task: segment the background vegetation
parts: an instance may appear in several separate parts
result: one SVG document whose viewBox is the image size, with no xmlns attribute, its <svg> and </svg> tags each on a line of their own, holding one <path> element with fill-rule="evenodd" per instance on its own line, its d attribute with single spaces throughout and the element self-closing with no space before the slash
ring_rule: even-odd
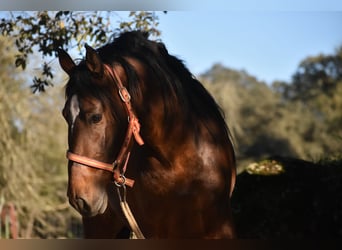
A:
<svg viewBox="0 0 342 250">
<path fill-rule="evenodd" d="M 60 113 L 64 103 L 63 88 L 66 78 L 60 72 L 55 59 L 55 50 L 59 47 L 79 52 L 85 42 L 97 46 L 109 40 L 119 31 L 138 28 L 151 31 L 154 36 L 159 37 L 158 18 L 153 12 L 132 12 L 129 19 L 113 22 L 116 13 L 42 12 L 12 12 L 3 17 L 0 24 L 0 60 L 1 64 L 0 71 L 0 207 L 5 203 L 15 204 L 19 223 L 19 237 L 34 238 L 81 237 L 80 218 L 68 204 L 66 195 L 67 173 L 65 156 L 67 133 L 65 124 Z M 241 176 L 249 176 L 244 170 L 249 163 L 276 156 L 286 157 L 286 159 L 299 158 L 310 162 L 333 158 L 337 169 L 341 170 L 342 123 L 342 46 L 330 55 L 318 55 L 302 59 L 290 82 L 276 82 L 268 85 L 245 72 L 228 68 L 217 63 L 198 77 L 212 94 L 225 112 L 227 121 L 233 134 Z M 242 222 L 244 217 L 242 213 L 244 207 L 251 207 L 251 203 L 245 203 L 246 192 L 251 195 L 250 189 L 243 191 L 241 187 L 253 187 L 260 185 L 250 180 L 238 182 L 235 201 L 236 217 Z M 252 237 L 257 226 L 242 235 Z M 266 190 L 272 190 L 272 185 L 267 184 Z M 264 238 L 267 233 L 253 236 Z M 266 185 L 267 181 L 260 177 L 259 180 Z M 294 170 L 299 176 L 303 172 Z"/>
<path fill-rule="evenodd" d="M 278 155 L 316 161 L 323 157 L 339 155 L 341 151 L 342 136 L 342 45 L 333 55 L 321 55 L 305 58 L 299 63 L 297 71 L 293 73 L 292 82 L 273 82 L 271 86 L 259 81 L 244 71 L 238 71 L 224 67 L 223 65 L 217 64 L 199 77 L 207 88 L 215 97 L 218 102 L 225 111 L 228 123 L 231 127 L 235 139 L 238 156 L 241 161 L 260 159 L 272 155 Z"/>
</svg>

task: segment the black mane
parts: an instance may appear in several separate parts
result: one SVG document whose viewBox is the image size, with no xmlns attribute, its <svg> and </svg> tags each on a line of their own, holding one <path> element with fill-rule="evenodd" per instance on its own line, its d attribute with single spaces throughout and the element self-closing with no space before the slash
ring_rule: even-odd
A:
<svg viewBox="0 0 342 250">
<path fill-rule="evenodd" d="M 128 79 L 128 88 L 131 94 L 133 100 L 141 95 L 137 71 L 123 58 L 128 57 L 135 58 L 145 65 L 154 75 L 165 104 L 165 123 L 170 124 L 176 121 L 173 115 L 175 107 L 181 107 L 184 121 L 191 124 L 195 131 L 198 126 L 198 122 L 203 122 L 213 136 L 215 141 L 227 141 L 229 137 L 229 132 L 223 117 L 223 112 L 212 97 L 203 86 L 190 72 L 181 60 L 169 54 L 164 44 L 160 42 L 152 41 L 148 39 L 148 33 L 139 31 L 124 32 L 112 42 L 97 49 L 97 51 L 104 63 L 113 64 L 118 63 L 122 65 L 126 72 Z M 210 124 L 217 123 L 220 131 L 210 131 Z"/>
</svg>

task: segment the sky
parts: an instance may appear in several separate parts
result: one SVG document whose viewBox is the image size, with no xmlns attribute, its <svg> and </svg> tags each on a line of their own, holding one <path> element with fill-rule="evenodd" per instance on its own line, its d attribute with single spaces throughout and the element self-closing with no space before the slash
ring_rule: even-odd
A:
<svg viewBox="0 0 342 250">
<path fill-rule="evenodd" d="M 171 54 L 175 55 L 184 61 L 192 73 L 197 75 L 206 71 L 215 63 L 220 63 L 227 67 L 238 70 L 244 70 L 258 79 L 269 84 L 276 80 L 290 81 L 300 62 L 308 56 L 315 56 L 319 54 L 331 54 L 335 52 L 337 47 L 342 45 L 342 11 L 239 11 L 209 11 L 170 11 L 166 14 L 157 11 L 160 23 L 158 27 L 162 32 L 161 38 Z"/>
<path fill-rule="evenodd" d="M 313 11 L 322 10 L 326 11 L 337 10 L 342 10 L 342 0 L 143 0 L 95 0 L 39 0 L 2 0 L 0 3 L 0 9 L 3 10 L 83 10 L 90 10 L 146 10 L 249 10 L 298 10 L 302 11 L 304 10 Z"/>
<path fill-rule="evenodd" d="M 39 0 L 14 0 L 0 2 L 0 10 L 65 10 L 156 10 L 160 21 L 159 29 L 163 32 L 161 38 L 170 52 L 183 60 L 193 74 L 197 75 L 209 70 L 214 63 L 220 63 L 227 67 L 238 70 L 244 70 L 258 79 L 269 84 L 276 80 L 290 81 L 300 62 L 308 56 L 315 56 L 321 53 L 326 54 L 332 54 L 338 46 L 342 46 L 342 0 L 212 0 L 208 1 L 190 0 L 115 0 L 82 0 L 82 5 L 76 0 L 43 1 Z M 168 10 L 168 14 L 163 14 L 161 10 Z"/>
</svg>

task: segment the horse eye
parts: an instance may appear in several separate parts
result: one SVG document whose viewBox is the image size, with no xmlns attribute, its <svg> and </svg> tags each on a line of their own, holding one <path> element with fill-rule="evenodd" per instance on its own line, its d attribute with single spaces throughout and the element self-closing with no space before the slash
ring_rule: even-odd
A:
<svg viewBox="0 0 342 250">
<path fill-rule="evenodd" d="M 102 119 L 102 115 L 100 114 L 95 114 L 91 116 L 91 122 L 97 124 L 95 123 L 99 123 Z"/>
</svg>

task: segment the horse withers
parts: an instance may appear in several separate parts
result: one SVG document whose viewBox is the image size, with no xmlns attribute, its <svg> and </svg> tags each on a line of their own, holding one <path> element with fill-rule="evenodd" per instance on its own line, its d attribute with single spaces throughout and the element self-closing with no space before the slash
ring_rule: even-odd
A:
<svg viewBox="0 0 342 250">
<path fill-rule="evenodd" d="M 163 43 L 149 40 L 147 33 L 136 31 L 122 33 L 112 42 L 101 47 L 96 50 L 86 45 L 86 58 L 76 64 L 64 50 L 58 50 L 60 65 L 70 78 L 66 86 L 66 102 L 62 113 L 68 124 L 68 195 L 70 203 L 83 217 L 85 236 L 91 238 L 100 238 L 123 237 L 135 224 L 145 238 L 233 238 L 235 234 L 232 220 L 230 199 L 235 182 L 235 156 L 228 129 L 220 109 L 213 98 L 178 58 L 169 54 Z M 122 204 L 129 204 L 127 211 Z"/>
</svg>

